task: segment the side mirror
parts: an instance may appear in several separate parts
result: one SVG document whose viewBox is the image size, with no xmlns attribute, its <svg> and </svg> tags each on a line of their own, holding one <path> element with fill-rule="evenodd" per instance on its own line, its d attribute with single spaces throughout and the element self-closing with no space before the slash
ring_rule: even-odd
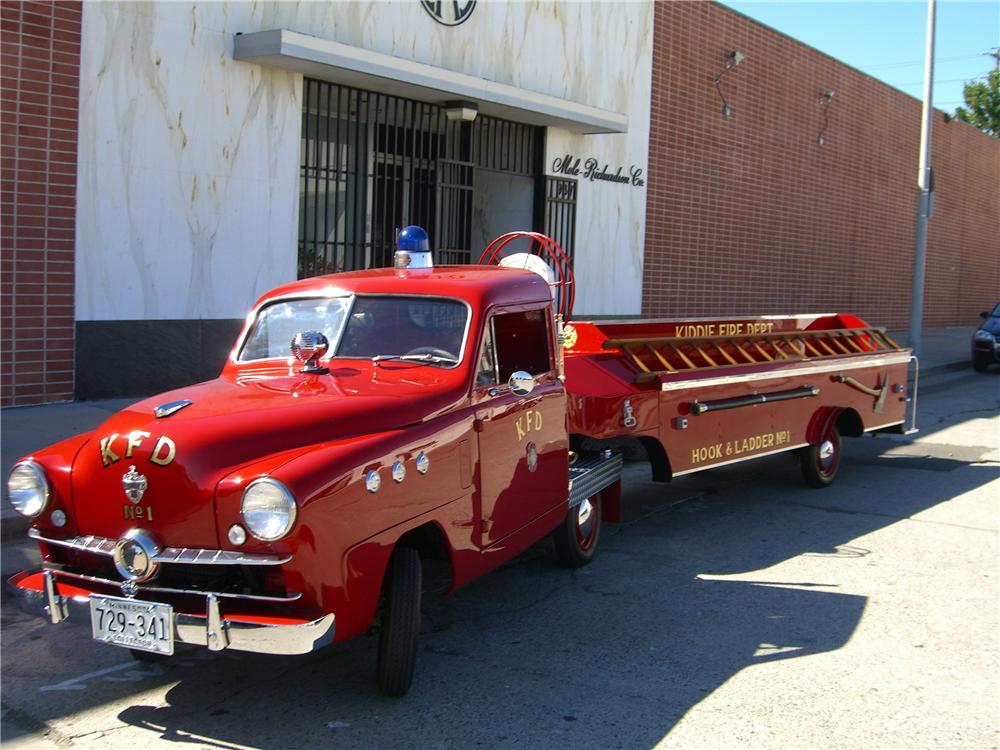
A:
<svg viewBox="0 0 1000 750">
<path fill-rule="evenodd" d="M 989 313 L 984 311 L 980 313 L 980 317 L 985 320 L 986 319 L 989 317 Z"/>
<path fill-rule="evenodd" d="M 535 386 L 534 378 L 528 372 L 522 371 L 516 371 L 511 374 L 508 383 L 510 391 L 521 396 L 530 394 L 533 390 Z"/>
</svg>

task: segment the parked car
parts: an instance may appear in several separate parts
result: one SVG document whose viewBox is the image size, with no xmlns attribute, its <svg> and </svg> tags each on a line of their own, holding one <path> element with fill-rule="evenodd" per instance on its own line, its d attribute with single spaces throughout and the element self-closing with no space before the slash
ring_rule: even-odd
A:
<svg viewBox="0 0 1000 750">
<path fill-rule="evenodd" d="M 982 312 L 981 317 L 985 320 L 974 334 L 972 341 L 972 359 L 973 367 L 978 371 L 983 372 L 987 371 L 991 363 L 1000 363 L 1000 302 L 989 312 Z"/>
</svg>

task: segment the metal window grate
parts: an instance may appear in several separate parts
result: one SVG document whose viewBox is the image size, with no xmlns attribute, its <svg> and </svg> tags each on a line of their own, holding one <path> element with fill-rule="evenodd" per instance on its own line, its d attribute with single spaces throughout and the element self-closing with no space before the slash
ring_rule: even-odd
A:
<svg viewBox="0 0 1000 750">
<path fill-rule="evenodd" d="M 572 263 L 575 244 L 576 212 L 577 204 L 577 181 L 573 179 L 547 176 L 545 180 L 545 233 L 556 241 L 564 250 Z"/>
<path fill-rule="evenodd" d="M 482 115 L 471 123 L 448 120 L 443 107 L 305 78 L 300 173 L 300 219 L 298 253 L 298 277 L 390 265 L 397 231 L 408 224 L 417 224 L 428 230 L 440 263 L 471 263 L 472 212 L 476 169 L 488 169 L 533 176 L 537 162 L 537 128 Z"/>
</svg>

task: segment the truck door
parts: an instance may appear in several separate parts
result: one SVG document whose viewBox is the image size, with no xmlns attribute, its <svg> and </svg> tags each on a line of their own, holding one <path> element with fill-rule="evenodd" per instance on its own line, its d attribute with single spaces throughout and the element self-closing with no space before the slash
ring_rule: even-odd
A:
<svg viewBox="0 0 1000 750">
<path fill-rule="evenodd" d="M 568 478 L 568 443 L 566 429 L 566 396 L 552 357 L 553 336 L 549 309 L 499 311 L 489 320 L 481 349 L 474 394 L 479 443 L 482 546 L 486 546 L 514 532 L 552 508 L 566 503 Z M 507 388 L 509 377 L 514 371 L 526 371 L 535 378 L 535 389 L 528 395 L 517 395 Z"/>
</svg>

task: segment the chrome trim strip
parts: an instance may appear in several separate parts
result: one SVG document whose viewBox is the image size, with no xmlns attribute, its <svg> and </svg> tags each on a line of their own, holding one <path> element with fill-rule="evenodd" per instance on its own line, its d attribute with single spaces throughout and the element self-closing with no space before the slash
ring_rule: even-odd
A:
<svg viewBox="0 0 1000 750">
<path fill-rule="evenodd" d="M 619 452 L 607 458 L 600 456 L 581 460 L 569 468 L 569 489 L 568 508 L 574 508 L 585 500 L 609 486 L 620 479 L 623 468 L 623 457 Z"/>
<path fill-rule="evenodd" d="M 283 565 L 293 558 L 289 555 L 283 556 L 260 554 L 250 554 L 237 551 L 193 548 L 176 548 L 170 547 L 162 550 L 152 558 L 154 562 L 168 564 L 231 565 L 264 566 Z M 94 536 L 74 537 L 64 540 L 48 538 L 35 529 L 30 527 L 27 534 L 30 538 L 53 545 L 112 557 L 117 541 Z"/>
<path fill-rule="evenodd" d="M 251 652 L 281 655 L 297 655 L 309 653 L 333 642 L 336 622 L 334 613 L 330 613 L 311 621 L 299 624 L 266 624 L 242 621 L 234 614 L 228 620 L 216 602 L 212 616 L 218 613 L 218 619 L 214 624 L 215 632 L 225 644 L 223 648 Z M 37 610 L 52 607 L 66 614 L 66 619 L 90 621 L 90 601 L 88 597 L 59 595 L 54 588 L 52 592 L 18 589 L 18 596 L 26 608 Z M 176 641 L 196 645 L 209 646 L 210 640 L 209 606 L 206 601 L 206 615 L 202 616 L 174 612 L 173 626 Z"/>
<path fill-rule="evenodd" d="M 679 391 L 745 382 L 757 382 L 785 377 L 797 377 L 816 374 L 908 363 L 910 358 L 909 352 L 901 352 L 894 355 L 855 361 L 853 358 L 809 366 L 808 362 L 804 362 L 804 366 L 785 366 L 780 369 L 694 380 L 682 380 L 662 382 L 660 391 Z"/>
<path fill-rule="evenodd" d="M 287 603 L 296 601 L 301 598 L 302 594 L 298 592 L 290 592 L 286 597 L 245 594 L 237 594 L 226 592 L 217 592 L 205 590 L 182 589 L 144 585 L 139 585 L 135 588 L 140 592 L 180 595 L 203 596 L 214 596 L 223 598 L 266 602 Z M 63 570 L 48 563 L 42 563 L 46 572 L 58 576 L 76 579 L 91 583 L 119 588 L 124 581 L 119 581 L 81 574 Z"/>
<path fill-rule="evenodd" d="M 746 456 L 721 462 L 709 464 L 695 468 L 672 473 L 673 477 L 694 473 L 707 469 L 720 467 L 752 459 L 783 453 L 811 445 L 808 443 L 787 446 L 776 450 Z"/>
</svg>

